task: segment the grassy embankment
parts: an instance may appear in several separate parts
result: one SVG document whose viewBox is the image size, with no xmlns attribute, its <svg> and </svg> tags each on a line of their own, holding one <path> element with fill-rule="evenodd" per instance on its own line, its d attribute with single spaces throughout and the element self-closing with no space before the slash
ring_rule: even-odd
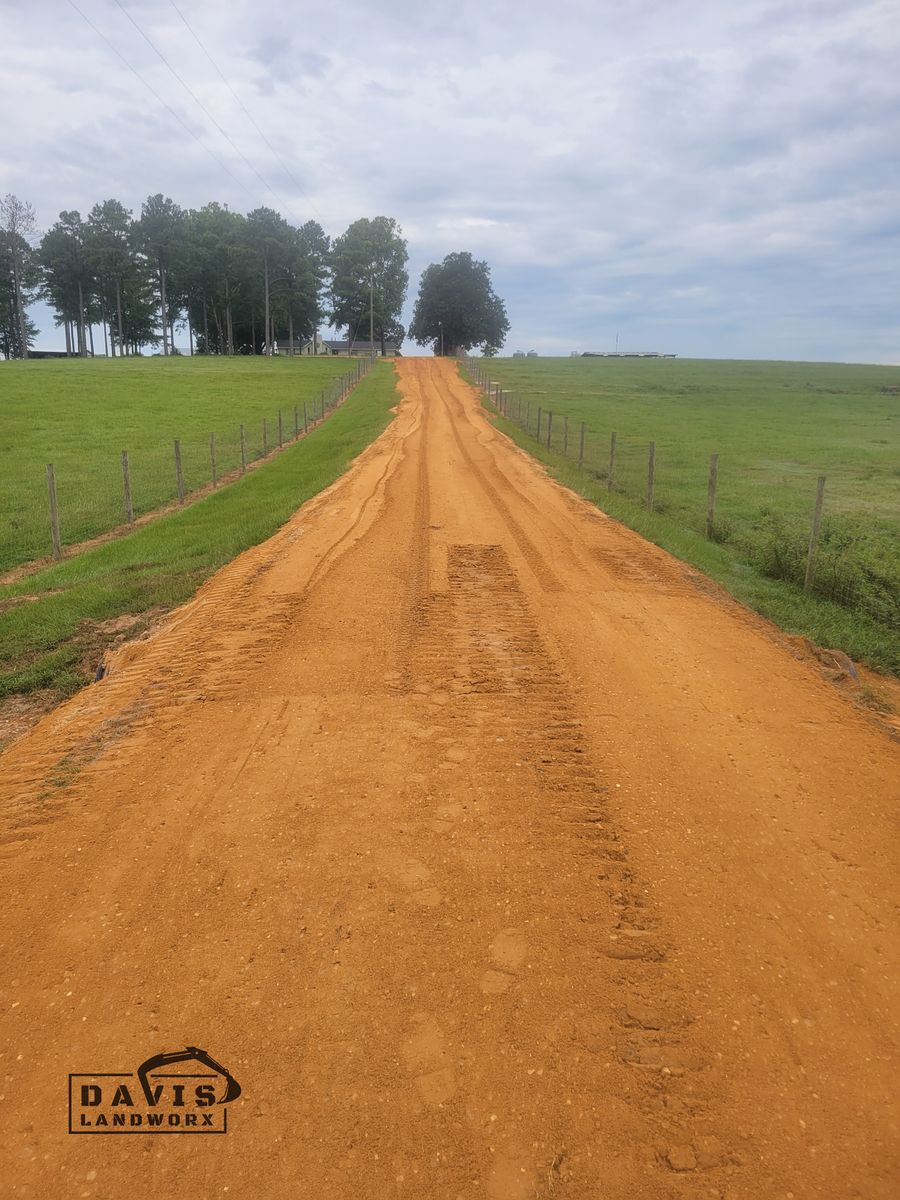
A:
<svg viewBox="0 0 900 1200">
<path fill-rule="evenodd" d="M 511 417 L 530 411 L 530 435 L 513 420 L 500 422 L 515 441 L 547 464 L 556 477 L 641 534 L 704 571 L 745 603 L 789 631 L 805 635 L 818 644 L 837 648 L 877 669 L 900 675 L 900 370 L 895 367 L 795 363 L 676 360 L 507 359 L 477 364 L 513 394 Z M 826 475 L 825 514 L 817 562 L 815 593 L 801 590 L 817 477 Z M 713 541 L 705 538 L 708 467 L 711 453 L 719 454 L 717 507 Z M 646 508 L 648 442 L 657 444 L 654 512 Z M 551 449 L 546 448 L 546 416 L 540 444 L 535 437 L 538 406 L 554 414 Z M 609 441 L 613 430 L 618 434 L 613 490 L 608 487 Z M 581 422 L 586 425 L 585 470 L 577 469 Z M 563 415 L 569 418 L 569 453 L 563 456 Z"/>
<path fill-rule="evenodd" d="M 128 449 L 135 516 L 152 511 L 177 497 L 173 442 L 180 438 L 185 487 L 189 493 L 211 481 L 209 434 L 215 434 L 218 477 L 240 466 L 239 425 L 244 424 L 248 462 L 262 456 L 264 418 L 270 451 L 277 444 L 278 410 L 282 409 L 284 437 L 293 437 L 295 405 L 302 425 L 304 400 L 311 414 L 325 388 L 356 365 L 345 358 L 222 358 L 196 357 L 34 361 L 0 364 L 0 572 L 52 553 L 45 464 L 54 463 L 63 546 L 77 543 L 119 525 L 124 519 L 121 452 Z"/>
<path fill-rule="evenodd" d="M 385 363 L 378 366 L 324 423 L 261 468 L 180 511 L 162 517 L 121 538 L 115 539 L 0 589 L 0 696 L 49 688 L 54 699 L 72 693 L 89 680 L 103 650 L 114 636 L 100 627 L 125 613 L 146 618 L 136 621 L 128 633 L 139 633 L 151 616 L 184 602 L 209 575 L 247 548 L 269 537 L 301 504 L 335 480 L 359 452 L 385 429 L 397 398 L 393 367 Z"/>
</svg>

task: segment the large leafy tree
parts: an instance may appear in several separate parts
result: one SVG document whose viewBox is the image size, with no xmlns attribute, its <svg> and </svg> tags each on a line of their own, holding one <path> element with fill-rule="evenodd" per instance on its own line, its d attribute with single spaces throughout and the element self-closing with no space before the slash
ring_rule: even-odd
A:
<svg viewBox="0 0 900 1200">
<path fill-rule="evenodd" d="M 27 315 L 27 308 L 34 298 L 34 286 L 39 278 L 39 270 L 34 250 L 24 238 L 17 238 L 5 229 L 0 229 L 0 353 L 6 358 L 24 358 L 38 331 L 34 324 Z"/>
<path fill-rule="evenodd" d="M 76 209 L 59 213 L 59 219 L 45 235 L 41 241 L 39 253 L 44 275 L 44 294 L 56 311 L 66 328 L 67 348 L 73 348 L 76 354 L 83 356 L 88 355 L 88 337 L 87 314 L 96 281 L 87 249 L 85 223 Z"/>
<path fill-rule="evenodd" d="M 2 271 L 3 314 L 1 318 L 6 356 L 27 358 L 30 343 L 35 333 L 35 328 L 28 318 L 26 310 L 33 297 L 32 289 L 35 282 L 35 263 L 30 239 L 37 233 L 33 206 L 9 192 L 0 202 L 0 263 Z"/>
<path fill-rule="evenodd" d="M 156 268 L 159 286 L 163 355 L 170 353 L 170 340 L 169 331 L 173 320 L 167 297 L 167 275 L 177 258 L 183 237 L 185 220 L 184 211 L 175 202 L 159 193 L 148 197 L 142 207 L 141 219 L 136 223 L 136 242 Z"/>
<path fill-rule="evenodd" d="M 205 353 L 233 354 L 235 350 L 235 325 L 240 319 L 240 306 L 250 289 L 250 258 L 245 217 L 213 202 L 190 214 L 187 227 L 186 250 L 182 260 L 182 270 L 186 273 L 189 310 L 195 328 L 202 331 L 200 345 Z"/>
<path fill-rule="evenodd" d="M 408 286 L 407 245 L 397 221 L 380 215 L 373 219 L 363 218 L 353 223 L 333 244 L 331 257 L 332 277 L 332 310 L 330 322 L 335 327 L 348 326 L 350 341 L 368 336 L 370 316 L 370 286 L 375 337 L 380 340 L 383 354 L 387 338 L 402 341 L 405 333 L 400 317 Z"/>
<path fill-rule="evenodd" d="M 247 238 L 258 283 L 262 283 L 263 291 L 264 351 L 266 355 L 272 355 L 274 338 L 272 315 L 272 288 L 285 282 L 288 268 L 288 260 L 292 257 L 293 229 L 274 209 L 262 207 L 248 214 L 246 225 Z"/>
<path fill-rule="evenodd" d="M 311 338 L 317 330 L 322 316 L 322 298 L 328 275 L 329 240 L 318 223 L 310 220 L 298 229 L 292 229 L 287 251 L 282 262 L 281 286 L 277 296 L 276 319 L 280 329 L 287 327 L 289 349 L 293 354 L 295 337 Z"/>
<path fill-rule="evenodd" d="M 431 343 L 436 353 L 453 354 L 459 349 L 471 349 L 480 345 L 488 356 L 494 354 L 502 345 L 509 330 L 509 324 L 504 303 L 494 292 L 487 263 L 473 258 L 469 252 L 447 254 L 442 263 L 430 265 L 422 274 L 410 334 L 420 345 Z"/>
<path fill-rule="evenodd" d="M 126 353 L 127 347 L 125 315 L 127 295 L 146 290 L 146 273 L 142 271 L 132 247 L 133 223 L 131 213 L 117 200 L 111 199 L 94 206 L 88 216 L 84 232 L 84 241 L 87 263 L 96 282 L 97 294 L 103 319 L 112 328 L 115 315 L 115 332 L 111 339 L 112 352 L 115 357 L 117 345 L 121 354 Z"/>
</svg>

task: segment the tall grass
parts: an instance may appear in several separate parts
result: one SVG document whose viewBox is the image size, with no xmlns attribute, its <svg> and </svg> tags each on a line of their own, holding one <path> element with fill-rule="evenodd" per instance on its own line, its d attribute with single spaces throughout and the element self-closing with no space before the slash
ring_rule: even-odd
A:
<svg viewBox="0 0 900 1200">
<path fill-rule="evenodd" d="M 266 539 L 304 502 L 336 479 L 352 459 L 387 426 L 396 396 L 394 369 L 387 363 L 381 363 L 322 425 L 258 470 L 190 506 L 8 586 L 0 588 L 0 696 L 46 688 L 65 695 L 86 683 L 108 638 L 97 626 L 123 614 L 138 615 L 172 607 L 189 598 L 204 579 L 245 549 Z"/>
<path fill-rule="evenodd" d="M 900 671 L 900 394 L 900 369 L 887 367 L 830 364 L 571 359 L 567 360 L 496 360 L 479 364 L 512 395 L 509 406 L 513 424 L 528 422 L 514 437 L 605 509 L 652 538 L 707 570 L 743 599 L 787 627 L 839 647 L 882 669 Z M 816 476 L 827 476 L 825 517 L 817 557 L 813 597 L 802 593 Z M 705 540 L 708 466 L 711 453 L 719 454 L 717 503 L 712 545 Z M 657 446 L 653 512 L 646 513 L 648 445 Z M 609 450 L 611 432 L 617 433 L 615 471 L 609 487 Z M 576 469 L 582 422 L 585 427 L 584 471 Z M 569 457 L 563 455 L 564 416 L 569 419 Z M 550 448 L 546 446 L 548 410 L 554 414 Z M 542 411 L 542 437 L 536 440 L 538 406 Z"/>
<path fill-rule="evenodd" d="M 180 438 L 186 491 L 197 489 L 211 480 L 209 436 L 215 433 L 218 474 L 222 475 L 240 466 L 239 426 L 244 423 L 248 462 L 263 454 L 263 419 L 267 422 L 269 449 L 276 445 L 279 408 L 285 434 L 293 434 L 295 405 L 302 423 L 303 404 L 317 405 L 322 390 L 356 364 L 345 358 L 194 357 L 32 361 L 0 363 L 0 571 L 51 553 L 45 466 L 54 463 L 63 545 L 83 541 L 124 521 L 121 450 L 129 452 L 135 515 L 150 512 L 177 496 L 173 441 Z"/>
</svg>

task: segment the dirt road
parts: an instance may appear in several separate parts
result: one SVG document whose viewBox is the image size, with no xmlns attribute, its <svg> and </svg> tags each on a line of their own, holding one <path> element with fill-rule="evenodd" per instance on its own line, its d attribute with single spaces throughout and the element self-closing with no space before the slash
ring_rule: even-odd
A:
<svg viewBox="0 0 900 1200">
<path fill-rule="evenodd" d="M 553 483 L 491 426 L 450 362 L 410 360 L 399 363 L 402 399 L 395 422 L 335 486 L 305 506 L 276 536 L 220 572 L 150 640 L 121 650 L 107 678 L 52 714 L 0 758 L 4 908 L 2 1147 L 5 1189 L 11 1196 L 475 1200 L 653 1200 L 680 1197 L 882 1200 L 898 1195 L 896 855 L 898 748 L 804 664 L 682 566 Z M 225 1137 L 67 1135 L 67 1074 L 132 1071 L 153 1053 L 200 1045 L 239 1080 Z"/>
</svg>

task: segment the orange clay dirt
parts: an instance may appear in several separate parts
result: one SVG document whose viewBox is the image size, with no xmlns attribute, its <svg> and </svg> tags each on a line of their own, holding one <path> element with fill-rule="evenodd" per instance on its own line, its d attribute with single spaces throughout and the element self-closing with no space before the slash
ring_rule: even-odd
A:
<svg viewBox="0 0 900 1200">
<path fill-rule="evenodd" d="M 559 486 L 493 427 L 452 363 L 421 359 L 398 362 L 401 401 L 395 421 L 336 484 L 303 507 L 272 539 L 239 557 L 149 638 L 120 650 L 107 677 L 49 715 L 1 758 L 4 908 L 2 1146 L 4 1194 L 41 1198 L 420 1200 L 892 1199 L 899 1194 L 895 823 L 898 777 L 897 744 L 773 639 L 764 624 L 695 584 L 696 574 Z M 67 1073 L 132 1071 L 151 1054 L 202 1046 L 241 1083 L 224 1137 L 68 1136 Z"/>
</svg>

